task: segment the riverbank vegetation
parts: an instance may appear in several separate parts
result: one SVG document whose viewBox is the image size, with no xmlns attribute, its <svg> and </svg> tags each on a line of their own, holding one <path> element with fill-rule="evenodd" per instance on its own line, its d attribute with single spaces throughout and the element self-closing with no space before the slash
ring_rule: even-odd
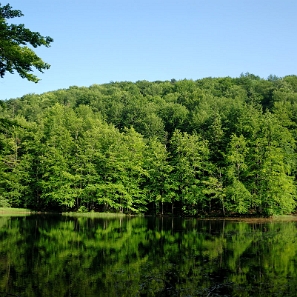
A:
<svg viewBox="0 0 297 297">
<path fill-rule="evenodd" d="M 115 82 L 87 87 L 72 87 L 39 95 L 32 94 L 0 102 L 0 207 L 24 207 L 36 210 L 79 211 L 96 211 L 134 213 L 186 215 L 261 215 L 288 214 L 296 211 L 296 192 L 297 76 L 292 75 L 281 78 L 270 75 L 267 80 L 248 73 L 236 78 L 206 78 L 198 80 L 162 81 Z"/>
</svg>

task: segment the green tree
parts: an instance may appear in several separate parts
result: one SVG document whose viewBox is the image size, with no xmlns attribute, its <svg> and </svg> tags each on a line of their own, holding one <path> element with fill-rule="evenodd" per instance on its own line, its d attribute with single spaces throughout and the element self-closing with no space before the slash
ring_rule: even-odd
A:
<svg viewBox="0 0 297 297">
<path fill-rule="evenodd" d="M 292 212 L 296 206 L 295 194 L 296 188 L 293 181 L 292 170 L 295 166 L 295 156 L 294 154 L 295 142 L 290 131 L 279 124 L 277 119 L 271 113 L 267 112 L 260 118 L 259 128 L 254 137 L 249 139 L 249 154 L 247 155 L 246 162 L 248 165 L 248 174 L 247 187 L 253 196 L 253 203 L 257 208 L 259 212 L 268 215 L 287 213 Z"/>
<path fill-rule="evenodd" d="M 209 169 L 209 162 L 208 164 L 209 153 L 208 142 L 201 139 L 200 135 L 196 134 L 191 135 L 185 132 L 183 133 L 176 129 L 170 142 L 171 146 L 171 164 L 173 168 L 171 176 L 172 182 L 176 192 L 175 201 L 181 201 L 183 209 L 186 213 L 196 214 L 199 206 L 203 208 L 205 205 L 205 197 L 203 193 L 204 184 L 202 182 L 205 178 L 205 176 Z"/>
<path fill-rule="evenodd" d="M 38 141 L 35 123 L 27 122 L 23 117 L 17 117 L 10 128 L 4 133 L 1 136 L 3 143 L 3 147 L 0 151 L 0 174 L 1 178 L 0 183 L 0 202 L 3 206 L 8 205 L 16 207 L 26 207 L 33 204 L 31 202 L 33 196 L 34 188 L 32 181 L 34 173 L 32 171 L 32 166 L 35 156 L 32 148 Z"/>
<path fill-rule="evenodd" d="M 73 161 L 74 139 L 69 128 L 70 125 L 69 120 L 72 115 L 72 109 L 56 104 L 50 109 L 46 115 L 44 123 L 44 139 L 42 139 L 43 144 L 40 153 L 40 160 L 42 167 L 42 179 L 39 183 L 42 191 L 41 197 L 45 205 L 58 205 L 72 208 L 75 206 L 77 194 L 78 196 L 77 190 L 74 186 L 77 178 L 74 174 L 71 166 Z"/>
<path fill-rule="evenodd" d="M 50 67 L 50 65 L 44 62 L 41 58 L 36 55 L 34 51 L 27 46 L 28 44 L 34 48 L 42 45 L 49 47 L 51 42 L 53 42 L 52 38 L 48 36 L 44 37 L 40 33 L 31 31 L 22 24 L 17 25 L 15 24 L 8 24 L 6 20 L 9 19 L 24 16 L 20 10 L 13 10 L 9 4 L 2 6 L 0 2 L 0 76 L 3 78 L 6 72 L 14 73 L 16 70 L 20 76 L 36 83 L 40 80 L 37 76 L 31 73 L 33 71 L 33 67 L 42 72 Z"/>
<path fill-rule="evenodd" d="M 245 160 L 246 156 L 248 152 L 246 141 L 243 135 L 237 136 L 233 134 L 227 150 L 226 161 L 228 165 L 227 168 L 227 183 L 228 185 L 226 189 L 226 209 L 230 211 L 234 211 L 238 213 L 247 213 L 249 210 L 251 202 L 251 195 L 244 185 L 242 181 L 246 178 L 247 172 L 247 166 Z"/>
<path fill-rule="evenodd" d="M 145 152 L 144 168 L 146 169 L 147 173 L 145 181 L 143 185 L 147 198 L 147 201 L 152 204 L 152 208 L 154 209 L 156 213 L 160 212 L 163 216 L 164 210 L 164 202 L 171 202 L 172 194 L 173 194 L 170 176 L 172 170 L 172 166 L 168 163 L 168 153 L 166 149 L 166 146 L 156 139 L 150 139 L 147 145 L 147 148 Z"/>
</svg>

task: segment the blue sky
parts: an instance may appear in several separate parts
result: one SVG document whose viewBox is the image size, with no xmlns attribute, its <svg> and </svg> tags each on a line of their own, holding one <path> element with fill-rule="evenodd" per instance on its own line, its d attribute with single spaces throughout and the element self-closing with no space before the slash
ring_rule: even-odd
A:
<svg viewBox="0 0 297 297">
<path fill-rule="evenodd" d="M 38 75 L 42 80 L 37 84 L 24 80 L 17 74 L 7 74 L 0 82 L 0 99 L 16 98 L 29 93 L 39 93 L 76 86 L 87 86 L 115 81 L 122 81 L 186 79 L 197 79 L 205 77 L 237 77 L 242 73 L 250 72 L 266 79 L 270 74 L 281 76 L 297 74 L 297 0 L 291 0 L 137 0 L 9 0 L 2 2 L 2 6 L 8 3 L 15 9 L 21 10 L 25 17 L 12 19 L 12 23 L 23 23 L 28 28 L 45 36 L 50 36 L 55 39 L 50 48 L 39 48 L 35 51 L 43 60 L 51 65 L 50 70 Z"/>
</svg>

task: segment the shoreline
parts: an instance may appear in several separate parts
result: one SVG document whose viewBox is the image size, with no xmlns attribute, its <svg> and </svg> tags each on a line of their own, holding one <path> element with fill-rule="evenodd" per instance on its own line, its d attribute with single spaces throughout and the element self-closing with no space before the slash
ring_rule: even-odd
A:
<svg viewBox="0 0 297 297">
<path fill-rule="evenodd" d="M 142 214 L 138 215 L 132 215 L 120 213 L 89 212 L 84 213 L 76 212 L 64 212 L 60 213 L 54 212 L 50 212 L 34 211 L 29 209 L 15 208 L 0 208 L 0 216 L 27 215 L 34 215 L 38 214 L 43 215 L 45 214 L 50 215 L 56 215 L 58 214 L 64 216 L 78 217 L 101 218 L 108 218 L 139 217 L 169 218 L 189 220 L 192 219 L 198 220 L 219 221 L 224 221 L 245 222 L 249 223 L 280 222 L 297 221 L 297 214 L 283 215 L 277 215 L 270 217 L 233 216 L 225 217 L 220 217 L 208 216 L 202 218 L 200 217 L 184 217 L 165 215 L 161 216 L 161 215 L 152 216 L 154 215 L 146 215 Z"/>
</svg>

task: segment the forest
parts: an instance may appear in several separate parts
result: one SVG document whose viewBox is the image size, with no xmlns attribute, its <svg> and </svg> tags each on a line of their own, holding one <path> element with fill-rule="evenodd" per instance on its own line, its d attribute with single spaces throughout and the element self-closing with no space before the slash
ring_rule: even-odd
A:
<svg viewBox="0 0 297 297">
<path fill-rule="evenodd" d="M 289 75 L 284 77 L 270 76 L 266 79 L 247 73 L 235 78 L 228 77 L 161 81 L 114 82 L 86 87 L 71 87 L 41 94 L 28 94 L 21 97 L 0 102 L 0 207 L 24 207 L 39 211 L 120 212 L 132 214 L 199 216 L 225 216 L 244 215 L 267 216 L 295 213 L 297 207 L 296 186 L 297 167 L 296 156 L 297 122 L 297 76 Z"/>
</svg>

